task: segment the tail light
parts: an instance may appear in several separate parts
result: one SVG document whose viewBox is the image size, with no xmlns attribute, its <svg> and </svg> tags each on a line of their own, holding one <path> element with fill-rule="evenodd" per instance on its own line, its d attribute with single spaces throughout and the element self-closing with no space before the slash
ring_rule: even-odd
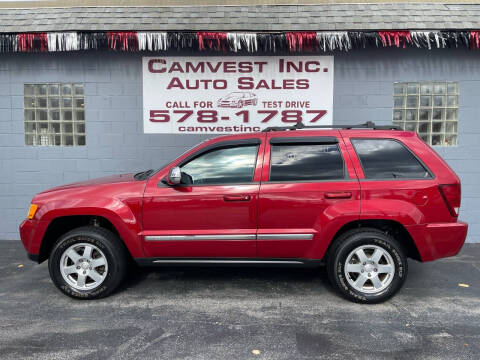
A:
<svg viewBox="0 0 480 360">
<path fill-rule="evenodd" d="M 453 217 L 458 217 L 459 213 L 460 204 L 461 198 L 461 186 L 457 183 L 458 184 L 439 185 L 439 189 L 442 196 L 450 212 Z"/>
</svg>

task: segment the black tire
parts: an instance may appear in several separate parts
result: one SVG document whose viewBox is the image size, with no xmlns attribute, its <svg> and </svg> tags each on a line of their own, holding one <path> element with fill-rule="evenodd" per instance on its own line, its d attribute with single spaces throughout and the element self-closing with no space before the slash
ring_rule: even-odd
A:
<svg viewBox="0 0 480 360">
<path fill-rule="evenodd" d="M 128 266 L 128 260 L 127 251 L 121 240 L 113 233 L 103 228 L 91 226 L 84 226 L 73 230 L 61 236 L 53 247 L 49 257 L 49 270 L 51 278 L 55 285 L 65 294 L 73 298 L 86 300 L 99 298 L 107 296 L 117 288 L 125 278 Z M 102 251 L 107 261 L 108 266 L 108 270 L 102 283 L 97 287 L 90 290 L 80 290 L 73 287 L 64 279 L 60 270 L 60 264 L 63 253 L 73 245 L 79 243 L 87 243 L 92 244 Z"/>
<path fill-rule="evenodd" d="M 404 250 L 400 243 L 393 237 L 375 228 L 359 228 L 347 232 L 341 235 L 334 243 L 329 251 L 327 259 L 327 270 L 330 282 L 344 297 L 355 302 L 362 303 L 377 303 L 385 301 L 399 291 L 405 281 L 408 270 L 407 258 Z M 348 256 L 354 250 L 361 246 L 370 245 L 379 247 L 388 253 L 393 261 L 395 268 L 391 282 L 385 288 L 378 292 L 374 293 L 370 293 L 358 290 L 349 283 L 347 276 L 353 281 L 356 280 L 349 272 L 348 276 L 345 272 L 345 267 Z M 373 286 L 373 282 L 368 283 Z"/>
</svg>

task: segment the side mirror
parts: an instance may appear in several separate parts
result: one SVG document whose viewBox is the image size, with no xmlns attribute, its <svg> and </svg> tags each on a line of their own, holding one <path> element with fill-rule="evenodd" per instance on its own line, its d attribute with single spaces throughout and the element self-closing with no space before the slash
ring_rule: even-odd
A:
<svg viewBox="0 0 480 360">
<path fill-rule="evenodd" d="M 178 167 L 172 167 L 174 168 L 170 169 L 168 176 L 168 183 L 172 185 L 177 185 L 181 183 L 182 173 L 181 174 L 181 169 Z"/>
</svg>

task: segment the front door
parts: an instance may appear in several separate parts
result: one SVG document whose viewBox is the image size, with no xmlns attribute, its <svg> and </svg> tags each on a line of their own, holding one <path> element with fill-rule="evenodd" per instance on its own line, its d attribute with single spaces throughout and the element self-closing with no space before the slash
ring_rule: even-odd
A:
<svg viewBox="0 0 480 360">
<path fill-rule="evenodd" d="M 247 258 L 256 256 L 257 207 L 262 161 L 264 135 L 234 141 L 219 142 L 205 146 L 177 164 L 185 174 L 191 175 L 192 185 L 169 186 L 156 179 L 151 179 L 148 183 L 144 194 L 143 211 L 143 242 L 147 257 L 194 258 Z"/>
</svg>

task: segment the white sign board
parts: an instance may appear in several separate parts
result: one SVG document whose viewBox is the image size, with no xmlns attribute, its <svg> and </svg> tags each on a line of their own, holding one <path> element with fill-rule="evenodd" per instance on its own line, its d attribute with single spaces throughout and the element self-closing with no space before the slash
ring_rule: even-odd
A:
<svg viewBox="0 0 480 360">
<path fill-rule="evenodd" d="M 334 56 L 286 56 L 240 57 L 222 56 L 220 57 L 143 57 L 143 97 L 144 133 L 213 134 L 242 133 L 256 131 L 273 126 L 290 126 L 300 121 L 307 125 L 332 125 Z"/>
</svg>

